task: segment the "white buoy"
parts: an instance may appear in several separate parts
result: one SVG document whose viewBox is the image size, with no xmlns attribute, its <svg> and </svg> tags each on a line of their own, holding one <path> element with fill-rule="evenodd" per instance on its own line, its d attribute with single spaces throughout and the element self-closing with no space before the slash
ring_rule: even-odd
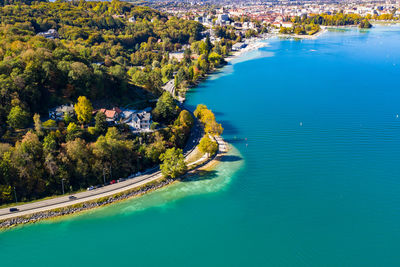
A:
<svg viewBox="0 0 400 267">
<path fill-rule="evenodd" d="M 304 125 L 302 124 L 304 123 L 300 122 L 300 126 Z"/>
<path fill-rule="evenodd" d="M 396 118 L 399 118 L 399 115 L 397 113 Z"/>
</svg>

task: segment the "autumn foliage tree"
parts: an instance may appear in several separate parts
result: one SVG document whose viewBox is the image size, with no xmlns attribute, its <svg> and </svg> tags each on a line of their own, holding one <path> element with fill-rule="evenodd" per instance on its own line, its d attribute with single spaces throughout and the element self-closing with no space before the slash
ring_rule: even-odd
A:
<svg viewBox="0 0 400 267">
<path fill-rule="evenodd" d="M 90 122 L 92 118 L 92 116 L 93 108 L 91 103 L 85 96 L 81 96 L 78 98 L 78 102 L 77 102 L 74 107 L 77 117 L 78 121 L 82 123 L 82 124 L 86 124 Z"/>
<path fill-rule="evenodd" d="M 222 125 L 216 122 L 215 116 L 213 112 L 206 107 L 208 106 L 201 104 L 199 104 L 194 112 L 194 114 L 203 124 L 205 133 L 213 135 L 220 135 L 223 133 L 223 129 Z"/>
<path fill-rule="evenodd" d="M 218 150 L 218 143 L 210 138 L 208 135 L 205 135 L 200 141 L 199 145 L 199 149 L 202 153 L 206 153 L 209 156 L 211 156 L 215 154 Z"/>
</svg>

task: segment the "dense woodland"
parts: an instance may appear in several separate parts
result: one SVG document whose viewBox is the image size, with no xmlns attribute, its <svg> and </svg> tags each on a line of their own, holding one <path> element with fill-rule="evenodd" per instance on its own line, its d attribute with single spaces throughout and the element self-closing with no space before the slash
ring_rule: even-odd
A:
<svg viewBox="0 0 400 267">
<path fill-rule="evenodd" d="M 229 53 L 232 42 L 229 35 L 214 45 L 201 33 L 206 29 L 198 22 L 170 17 L 149 8 L 134 6 L 128 3 L 114 0 L 110 2 L 76 2 L 0 1 L 0 204 L 15 201 L 15 192 L 19 202 L 62 193 L 62 182 L 67 193 L 122 177 L 155 165 L 181 151 L 184 146 L 194 120 L 187 110 L 180 110 L 169 93 L 162 94 L 161 85 L 174 78 L 178 92 L 197 82 L 209 71 L 223 63 L 223 56 Z M 60 104 L 85 102 L 85 111 L 91 111 L 98 103 L 109 105 L 138 103 L 160 97 L 153 111 L 153 132 L 135 135 L 124 125 L 108 126 L 101 114 L 92 117 L 88 112 L 85 121 L 79 117 L 65 117 L 64 121 L 57 122 L 46 120 L 48 109 Z M 36 34 L 51 29 L 57 30 L 60 38 L 48 39 Z M 184 50 L 183 60 L 178 61 L 168 54 Z M 175 149 L 173 153 L 161 156 L 170 149 Z M 128 22 L 132 16 L 136 20 Z"/>
</svg>

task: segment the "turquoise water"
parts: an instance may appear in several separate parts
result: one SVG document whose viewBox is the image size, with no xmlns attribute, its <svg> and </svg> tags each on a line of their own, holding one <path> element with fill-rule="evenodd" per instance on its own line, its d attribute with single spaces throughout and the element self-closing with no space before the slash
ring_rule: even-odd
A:
<svg viewBox="0 0 400 267">
<path fill-rule="evenodd" d="M 269 40 L 269 46 L 245 55 L 190 93 L 188 105 L 207 104 L 214 112 L 225 128 L 224 137 L 235 147 L 216 170 L 196 180 L 173 185 L 142 197 L 88 212 L 82 215 L 20 227 L 0 234 L 0 266 L 7 266 L 400 266 L 400 256 L 400 119 L 395 115 L 400 114 L 400 26 L 391 26 L 362 31 L 356 29 L 331 31 L 314 40 Z"/>
</svg>

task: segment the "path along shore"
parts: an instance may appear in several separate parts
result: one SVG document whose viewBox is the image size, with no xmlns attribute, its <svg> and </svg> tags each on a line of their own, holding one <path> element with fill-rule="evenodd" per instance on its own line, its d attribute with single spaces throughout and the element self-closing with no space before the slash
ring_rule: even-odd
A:
<svg viewBox="0 0 400 267">
<path fill-rule="evenodd" d="M 10 213 L 8 208 L 0 209 L 0 228 L 9 228 L 17 225 L 36 222 L 41 220 L 68 215 L 113 203 L 119 201 L 142 195 L 146 193 L 185 179 L 186 176 L 191 176 L 204 169 L 215 165 L 224 154 L 228 151 L 229 147 L 220 136 L 214 137 L 218 144 L 218 152 L 211 158 L 204 156 L 188 164 L 189 171 L 178 180 L 168 178 L 164 178 L 160 171 L 156 171 L 151 174 L 147 174 L 125 181 L 115 184 L 103 187 L 95 190 L 78 193 L 73 195 L 75 198 L 71 200 L 68 196 L 64 196 L 23 205 L 15 206 L 20 210 L 16 213 Z M 194 153 L 197 153 L 197 147 L 184 156 L 187 161 Z"/>
</svg>

